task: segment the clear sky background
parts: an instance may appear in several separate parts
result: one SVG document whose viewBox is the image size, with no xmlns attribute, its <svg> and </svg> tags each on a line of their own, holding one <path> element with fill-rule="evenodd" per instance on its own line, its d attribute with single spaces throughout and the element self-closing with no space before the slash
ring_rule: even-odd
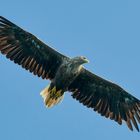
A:
<svg viewBox="0 0 140 140">
<path fill-rule="evenodd" d="M 140 0 L 68 0 L 16 0 L 1 0 L 0 5 L 0 15 L 4 16 L 18 25 L 32 33 L 42 40 L 62 53 L 71 57 L 82 55 L 86 56 L 90 61 L 90 63 L 84 66 L 95 73 L 120 85 L 133 95 L 140 99 Z M 90 109 L 88 109 L 71 97 L 70 93 L 66 94 L 63 102 L 57 106 L 51 109 L 46 109 L 39 94 L 41 90 L 47 86 L 50 82 L 34 76 L 4 57 L 5 56 L 0 55 L 0 139 L 3 140 L 90 140 L 100 140 L 104 139 L 111 140 L 125 139 L 130 140 L 136 140 L 140 139 L 140 134 L 136 130 L 133 132 L 129 131 L 126 125 L 120 126 L 115 122 L 100 116 L 100 115 Z"/>
</svg>

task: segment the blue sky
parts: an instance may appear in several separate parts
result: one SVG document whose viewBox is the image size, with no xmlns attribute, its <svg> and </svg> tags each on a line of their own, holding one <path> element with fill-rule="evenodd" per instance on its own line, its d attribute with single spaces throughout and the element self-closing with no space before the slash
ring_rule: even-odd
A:
<svg viewBox="0 0 140 140">
<path fill-rule="evenodd" d="M 62 53 L 72 57 L 79 55 L 85 55 L 90 61 L 90 63 L 85 65 L 86 68 L 99 75 L 120 85 L 133 95 L 140 99 L 139 87 L 140 81 L 140 62 L 140 7 L 140 0 L 97 0 L 69 0 L 71 1 L 63 0 L 35 0 L 23 0 L 25 1 L 14 0 L 10 1 L 6 0 L 2 0 L 0 6 L 0 15 L 4 16 L 23 28 L 34 34 L 39 38 Z M 81 140 L 90 139 L 99 140 L 101 139 L 116 140 L 120 139 L 135 140 L 139 139 L 140 134 L 136 131 L 132 132 L 124 125 L 120 126 L 115 122 L 105 118 L 80 104 L 76 101 L 72 99 L 70 93 L 66 94 L 63 102 L 57 106 L 51 109 L 46 109 L 39 94 L 42 89 L 49 84 L 49 81 L 44 81 L 40 78 L 34 76 L 30 73 L 6 59 L 4 56 L 0 55 L 0 125 L 0 139 L 7 140 L 49 140 L 47 139 L 56 140 L 75 140 L 79 139 Z"/>
</svg>

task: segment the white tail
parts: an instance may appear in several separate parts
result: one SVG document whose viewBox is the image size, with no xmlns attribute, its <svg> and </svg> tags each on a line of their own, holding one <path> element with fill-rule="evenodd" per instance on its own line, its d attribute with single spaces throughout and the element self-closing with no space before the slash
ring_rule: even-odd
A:
<svg viewBox="0 0 140 140">
<path fill-rule="evenodd" d="M 60 95 L 60 93 L 63 91 L 56 91 L 56 90 L 55 86 L 52 90 L 49 90 L 49 86 L 47 87 L 43 90 L 42 91 L 40 94 L 42 97 L 46 106 L 46 107 L 50 108 L 53 107 L 53 106 L 58 104 L 59 102 L 60 104 L 60 100 L 61 102 L 64 97 L 64 94 L 62 94 L 61 96 L 57 96 L 57 95 Z M 56 93 L 53 95 L 56 95 L 56 96 L 56 97 L 53 98 L 51 95 L 52 93 Z"/>
</svg>

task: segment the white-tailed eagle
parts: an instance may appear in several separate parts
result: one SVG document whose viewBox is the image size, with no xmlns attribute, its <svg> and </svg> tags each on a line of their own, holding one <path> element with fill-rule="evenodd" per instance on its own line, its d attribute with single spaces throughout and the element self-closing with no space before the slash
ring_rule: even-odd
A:
<svg viewBox="0 0 140 140">
<path fill-rule="evenodd" d="M 140 100 L 136 98 L 127 92 L 119 86 L 111 82 L 107 81 L 85 69 L 82 64 L 89 62 L 86 58 L 82 56 L 73 58 L 70 58 L 58 52 L 47 45 L 41 41 L 36 37 L 30 33 L 24 30 L 8 20 L 1 16 L 0 17 L 0 52 L 6 56 L 9 59 L 20 65 L 27 70 L 43 79 L 48 79 L 51 81 L 50 85 L 41 92 L 41 94 L 47 107 L 51 107 L 55 105 L 60 102 L 63 98 L 65 92 L 67 91 L 72 92 L 72 97 L 79 101 L 81 103 L 89 108 L 91 108 L 107 118 L 109 118 L 121 124 L 124 120 L 128 126 L 132 131 L 133 129 L 132 123 L 139 132 L 138 124 L 140 121 Z"/>
</svg>

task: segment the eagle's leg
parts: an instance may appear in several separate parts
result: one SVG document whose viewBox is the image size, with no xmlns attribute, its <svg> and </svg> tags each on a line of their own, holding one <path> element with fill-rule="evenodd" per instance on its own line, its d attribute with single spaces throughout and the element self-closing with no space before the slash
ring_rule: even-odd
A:
<svg viewBox="0 0 140 140">
<path fill-rule="evenodd" d="M 51 87 L 50 85 L 44 89 L 40 94 L 44 100 L 44 102 L 47 108 L 48 106 L 48 108 L 52 107 L 57 104 L 61 101 L 62 101 L 62 100 L 64 96 L 64 91 L 62 90 L 58 90 L 57 91 L 56 86 Z"/>
</svg>

